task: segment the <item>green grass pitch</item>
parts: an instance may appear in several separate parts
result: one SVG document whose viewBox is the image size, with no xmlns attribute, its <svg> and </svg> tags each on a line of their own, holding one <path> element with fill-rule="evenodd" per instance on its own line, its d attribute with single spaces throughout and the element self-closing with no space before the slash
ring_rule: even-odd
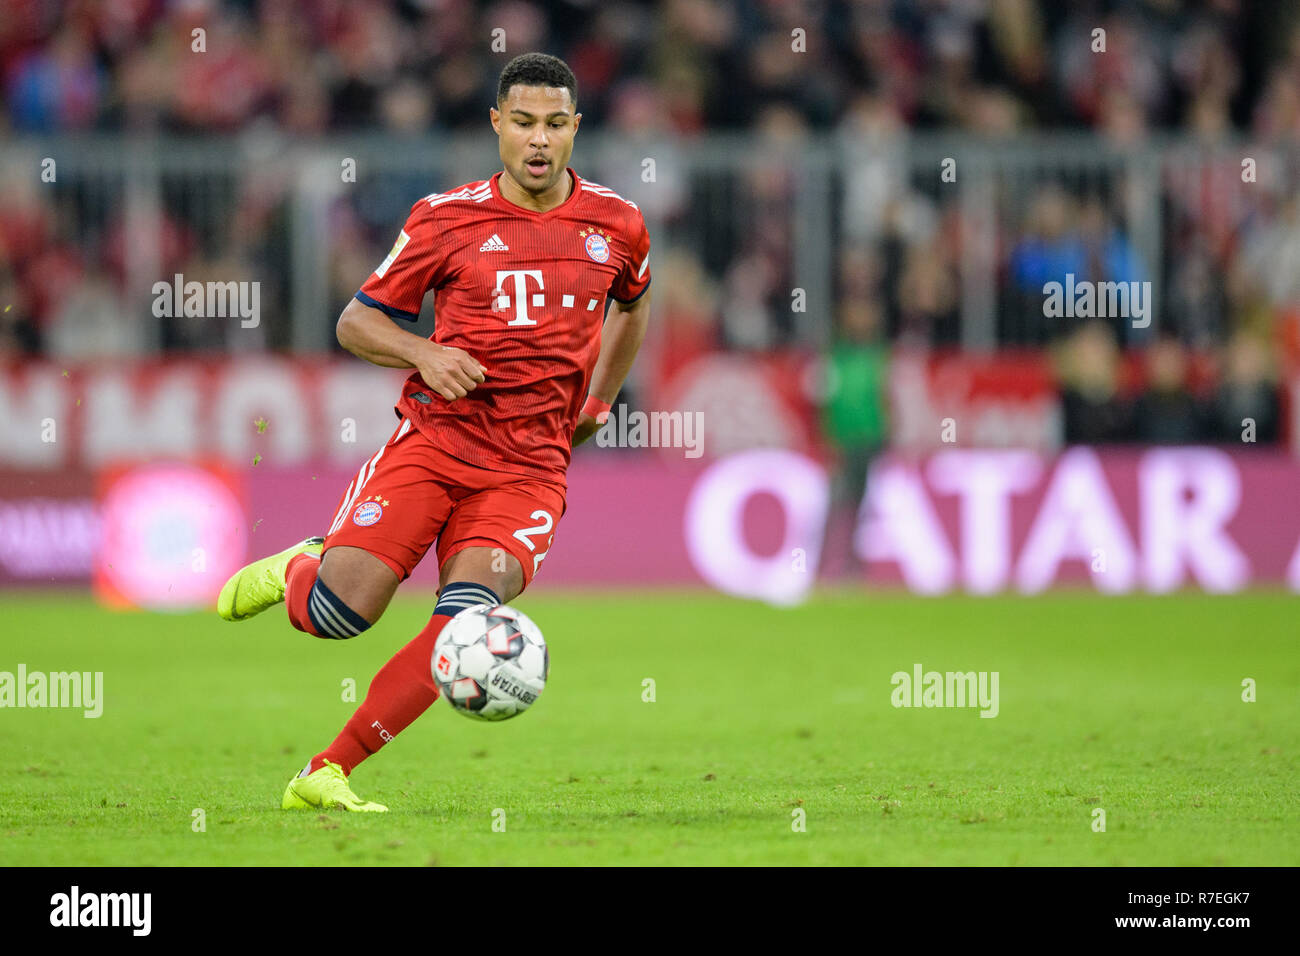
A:
<svg viewBox="0 0 1300 956">
<path fill-rule="evenodd" d="M 356 704 L 342 700 L 346 678 L 362 697 L 373 672 L 428 619 L 429 599 L 401 596 L 377 626 L 353 642 L 317 641 L 292 630 L 278 609 L 241 625 L 210 615 L 106 611 L 82 596 L 6 596 L 0 604 L 0 671 L 103 671 L 104 715 L 87 720 L 80 710 L 0 709 L 0 865 L 479 865 L 596 864 L 1247 865 L 1300 863 L 1300 674 L 1296 597 L 1283 594 L 1109 598 L 1074 592 L 1031 598 L 943 598 L 827 593 L 796 609 L 776 609 L 708 594 L 529 595 L 518 601 L 549 637 L 553 672 L 547 690 L 529 714 L 498 725 L 467 721 L 442 701 L 352 776 L 357 793 L 391 806 L 386 815 L 279 811 L 287 779 L 336 734 Z M 1000 714 L 983 720 L 974 709 L 894 708 L 890 676 L 917 663 L 928 670 L 999 671 Z M 1244 678 L 1257 681 L 1257 701 L 1242 702 Z M 1094 807 L 1106 810 L 1105 832 L 1094 832 Z M 655 701 L 643 701 L 644 680 L 654 680 Z M 196 833 L 194 810 L 202 809 L 206 828 Z"/>
</svg>

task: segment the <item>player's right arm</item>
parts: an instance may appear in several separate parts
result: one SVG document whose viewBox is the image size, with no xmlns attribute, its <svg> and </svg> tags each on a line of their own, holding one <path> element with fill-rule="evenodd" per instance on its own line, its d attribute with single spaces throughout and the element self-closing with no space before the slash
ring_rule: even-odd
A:
<svg viewBox="0 0 1300 956">
<path fill-rule="evenodd" d="M 385 313 L 354 298 L 348 304 L 339 317 L 336 332 L 340 345 L 359 358 L 383 367 L 418 369 L 426 384 L 449 401 L 463 397 L 485 379 L 486 369 L 463 350 L 442 345 L 397 327 Z"/>
<path fill-rule="evenodd" d="M 445 282 L 445 244 L 427 197 L 415 203 L 387 258 L 376 268 L 340 315 L 336 331 L 339 343 L 352 354 L 383 367 L 418 369 L 426 384 L 449 402 L 463 397 L 485 379 L 487 369 L 461 349 L 444 346 L 398 327 L 394 320 L 417 321 L 425 293 Z"/>
</svg>

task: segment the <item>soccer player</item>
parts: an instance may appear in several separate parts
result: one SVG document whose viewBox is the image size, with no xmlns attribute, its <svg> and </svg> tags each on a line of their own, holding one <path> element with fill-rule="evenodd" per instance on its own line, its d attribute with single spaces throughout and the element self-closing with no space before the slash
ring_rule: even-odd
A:
<svg viewBox="0 0 1300 956">
<path fill-rule="evenodd" d="M 427 626 L 377 672 L 362 703 L 337 737 L 291 780 L 281 801 L 284 809 L 342 806 L 351 811 L 385 811 L 386 807 L 355 796 L 347 775 L 438 700 L 430 659 L 437 636 L 456 613 L 473 605 L 509 603 L 528 586 L 549 551 L 565 505 L 565 476 L 572 449 L 603 425 L 643 340 L 649 312 L 649 239 L 640 209 L 603 186 L 584 180 L 568 166 L 580 120 L 574 74 L 559 58 L 530 52 L 505 66 L 490 116 L 504 169 L 491 177 L 416 201 L 390 253 L 350 301 L 338 320 L 337 339 L 354 355 L 381 366 L 413 369 L 395 407 L 400 423 L 389 441 L 364 463 L 345 492 L 324 538 L 315 537 L 245 567 L 226 583 L 218 599 L 218 612 L 226 620 L 244 620 L 284 600 L 291 625 L 320 638 L 351 639 L 378 622 L 396 590 L 435 542 L 441 586 Z M 392 319 L 415 320 L 427 290 L 435 290 L 436 329 L 430 340 L 404 331 Z M 606 319 L 607 297 L 616 303 Z"/>
</svg>

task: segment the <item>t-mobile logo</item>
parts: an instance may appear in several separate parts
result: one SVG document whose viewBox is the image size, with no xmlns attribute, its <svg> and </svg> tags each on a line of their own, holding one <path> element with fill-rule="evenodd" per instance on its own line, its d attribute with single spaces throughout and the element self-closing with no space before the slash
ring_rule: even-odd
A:
<svg viewBox="0 0 1300 956">
<path fill-rule="evenodd" d="M 527 309 L 529 304 L 528 279 L 534 277 L 538 290 L 545 289 L 541 270 L 496 270 L 496 278 L 494 308 L 498 311 L 506 311 L 513 301 L 516 317 L 507 324 L 511 326 L 537 325 L 536 320 L 530 318 Z M 531 305 L 539 309 L 545 306 L 545 296 L 542 290 L 531 294 Z M 508 279 L 513 279 L 513 295 L 508 293 L 506 283 Z"/>
</svg>

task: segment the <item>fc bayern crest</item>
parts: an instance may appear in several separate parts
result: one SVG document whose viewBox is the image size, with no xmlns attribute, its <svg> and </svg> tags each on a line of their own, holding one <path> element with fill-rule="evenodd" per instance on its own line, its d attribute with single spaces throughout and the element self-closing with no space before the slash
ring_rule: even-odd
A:
<svg viewBox="0 0 1300 956">
<path fill-rule="evenodd" d="M 608 261 L 610 254 L 610 248 L 607 236 L 593 230 L 583 230 L 579 235 L 585 235 L 585 251 L 592 260 L 602 263 Z"/>
<path fill-rule="evenodd" d="M 372 525 L 379 521 L 383 514 L 383 509 L 378 499 L 364 501 L 355 508 L 352 518 L 354 524 L 364 527 Z"/>
</svg>

